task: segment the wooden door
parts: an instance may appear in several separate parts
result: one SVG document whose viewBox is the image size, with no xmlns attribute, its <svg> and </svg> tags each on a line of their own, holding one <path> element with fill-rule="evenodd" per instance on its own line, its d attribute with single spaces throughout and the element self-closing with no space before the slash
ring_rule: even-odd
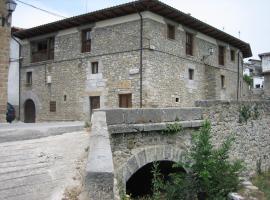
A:
<svg viewBox="0 0 270 200">
<path fill-rule="evenodd" d="M 131 108 L 132 106 L 132 94 L 119 94 L 119 107 L 122 108 Z"/>
<path fill-rule="evenodd" d="M 90 114 L 92 115 L 94 109 L 99 109 L 100 107 L 100 97 L 98 96 L 91 96 L 90 99 Z"/>
<path fill-rule="evenodd" d="M 24 122 L 27 123 L 35 123 L 36 114 L 35 105 L 33 101 L 29 99 L 29 100 L 26 101 L 24 105 Z"/>
</svg>

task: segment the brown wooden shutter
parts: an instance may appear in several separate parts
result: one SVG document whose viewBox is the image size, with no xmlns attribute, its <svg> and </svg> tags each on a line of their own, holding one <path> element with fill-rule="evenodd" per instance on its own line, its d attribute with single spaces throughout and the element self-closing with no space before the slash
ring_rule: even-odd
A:
<svg viewBox="0 0 270 200">
<path fill-rule="evenodd" d="M 132 106 L 132 94 L 119 94 L 119 107 L 122 108 L 131 108 Z"/>
</svg>

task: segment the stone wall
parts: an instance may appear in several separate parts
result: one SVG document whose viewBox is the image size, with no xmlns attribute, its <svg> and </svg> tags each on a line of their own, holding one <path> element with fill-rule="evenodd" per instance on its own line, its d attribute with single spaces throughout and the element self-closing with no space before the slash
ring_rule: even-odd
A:
<svg viewBox="0 0 270 200">
<path fill-rule="evenodd" d="M 10 28 L 5 26 L 4 27 L 0 26 L 0 47 L 1 45 L 0 54 L 0 123 L 2 122 L 6 122 L 6 118 L 7 100 L 7 86 L 8 76 L 9 56 L 9 44 L 10 32 Z M 0 2 L 0 15 L 2 16 L 6 16 L 6 11 L 5 2 L 6 1 L 2 0 Z"/>
<path fill-rule="evenodd" d="M 140 27 L 139 18 L 137 14 L 129 16 L 130 20 L 126 21 L 121 18 L 115 19 L 115 22 L 99 22 L 82 27 L 68 29 L 50 35 L 55 37 L 55 55 L 54 60 L 35 63 L 30 63 L 30 41 L 46 37 L 42 36 L 23 41 L 22 55 L 24 58 L 21 73 L 21 100 L 21 115 L 23 120 L 24 101 L 31 98 L 37 106 L 37 121 L 60 120 L 89 120 L 91 114 L 89 96 L 100 96 L 100 108 L 119 108 L 119 94 L 132 93 L 132 108 L 140 107 L 140 77 L 139 73 L 140 59 L 139 45 Z M 230 60 L 230 49 L 237 50 L 233 47 L 202 34 L 191 30 L 179 24 L 176 24 L 176 40 L 167 39 L 167 24 L 172 22 L 152 13 L 144 14 L 143 51 L 143 107 L 161 107 L 194 106 L 194 101 L 202 99 L 236 99 L 237 89 L 237 55 L 235 62 Z M 81 53 L 81 29 L 92 27 L 92 50 L 88 53 Z M 194 33 L 194 56 L 186 56 L 185 49 L 186 31 Z M 226 46 L 225 66 L 218 66 L 218 44 Z M 33 81 L 32 86 L 25 86 L 26 76 L 26 71 L 33 71 Z M 91 74 L 91 62 L 99 62 L 99 74 Z M 49 101 L 56 101 L 57 107 L 56 113 L 49 113 Z M 214 54 L 203 61 L 203 56 L 207 55 L 210 47 L 214 48 Z M 194 69 L 194 80 L 189 80 L 188 69 Z M 225 87 L 221 89 L 221 75 L 225 75 Z M 46 76 L 52 76 L 52 84 L 46 83 Z M 68 97 L 64 103 L 64 95 Z"/>
<path fill-rule="evenodd" d="M 213 143 L 218 146 L 229 136 L 233 136 L 235 139 L 231 150 L 230 157 L 232 159 L 240 159 L 245 162 L 246 170 L 246 174 L 250 175 L 256 172 L 258 163 L 261 162 L 261 169 L 266 170 L 270 168 L 270 125 L 270 101 L 243 101 L 239 102 L 233 101 L 200 101 L 195 104 L 203 109 L 203 118 L 210 120 L 212 125 Z M 259 117 L 256 119 L 251 117 L 246 123 L 239 123 L 240 109 L 244 105 L 253 111 L 256 106 L 258 109 Z"/>
</svg>

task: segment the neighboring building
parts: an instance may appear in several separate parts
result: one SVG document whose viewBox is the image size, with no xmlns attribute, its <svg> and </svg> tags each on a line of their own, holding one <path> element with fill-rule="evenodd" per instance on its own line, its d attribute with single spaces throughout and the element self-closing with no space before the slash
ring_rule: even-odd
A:
<svg viewBox="0 0 270 200">
<path fill-rule="evenodd" d="M 14 106 L 16 111 L 16 115 L 18 118 L 19 112 L 19 64 L 20 58 L 19 60 L 20 54 L 20 50 L 19 41 L 17 38 L 11 37 L 10 42 L 10 62 L 8 76 L 8 102 Z M 15 28 L 13 27 L 11 31 L 13 33 L 19 30 L 23 30 L 21 29 Z"/>
<path fill-rule="evenodd" d="M 264 53 L 259 55 L 262 61 L 262 72 L 264 76 L 265 79 L 264 92 L 266 98 L 270 98 L 270 52 L 268 53 Z"/>
<path fill-rule="evenodd" d="M 251 59 L 250 58 L 248 63 L 244 63 L 244 74 L 245 74 L 252 77 L 253 79 L 253 83 L 252 88 L 257 88 L 255 89 L 263 88 L 264 82 L 264 77 L 262 73 L 262 64 L 261 60 Z"/>
<path fill-rule="evenodd" d="M 252 56 L 250 45 L 167 5 L 155 0 L 141 0 L 66 19 L 15 33 L 15 36 L 22 40 L 22 51 L 23 61 L 21 71 L 21 117 L 25 122 L 56 120 L 82 120 L 89 119 L 93 108 L 136 107 L 158 107 L 193 106 L 196 100 L 207 99 L 234 99 L 241 98 L 243 59 Z M 140 17 L 138 12 L 142 15 L 142 21 Z"/>
<path fill-rule="evenodd" d="M 6 118 L 7 100 L 7 81 L 8 75 L 9 57 L 9 44 L 10 32 L 10 28 L 7 26 L 2 26 L 2 24 L 0 24 L 0 73 L 0 123 L 2 122 L 6 122 Z M 5 16 L 7 15 L 5 1 L 1 0 L 0 3 L 0 16 Z"/>
</svg>

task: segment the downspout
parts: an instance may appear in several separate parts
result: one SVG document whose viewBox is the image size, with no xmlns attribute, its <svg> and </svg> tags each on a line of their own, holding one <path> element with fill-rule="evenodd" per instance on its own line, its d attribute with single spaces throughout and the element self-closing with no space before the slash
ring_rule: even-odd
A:
<svg viewBox="0 0 270 200">
<path fill-rule="evenodd" d="M 22 46 L 19 40 L 16 39 L 13 35 L 12 33 L 11 35 L 12 39 L 14 39 L 14 41 L 18 43 L 19 47 L 19 60 L 18 58 L 19 66 L 19 103 L 18 107 L 19 105 L 18 110 L 18 120 L 20 120 L 21 114 L 21 69 L 22 63 L 21 52 Z"/>
<path fill-rule="evenodd" d="M 237 85 L 237 101 L 239 101 L 239 88 L 240 74 L 240 54 L 239 56 L 240 52 L 238 50 L 238 72 Z"/>
<path fill-rule="evenodd" d="M 143 85 L 142 81 L 142 77 L 143 73 L 142 74 L 143 64 L 143 18 L 141 13 L 139 11 L 138 13 L 140 17 L 140 71 L 139 69 L 140 75 L 140 108 L 144 107 L 143 106 L 142 100 L 143 102 L 142 96 L 142 92 L 143 88 L 142 83 Z"/>
</svg>

